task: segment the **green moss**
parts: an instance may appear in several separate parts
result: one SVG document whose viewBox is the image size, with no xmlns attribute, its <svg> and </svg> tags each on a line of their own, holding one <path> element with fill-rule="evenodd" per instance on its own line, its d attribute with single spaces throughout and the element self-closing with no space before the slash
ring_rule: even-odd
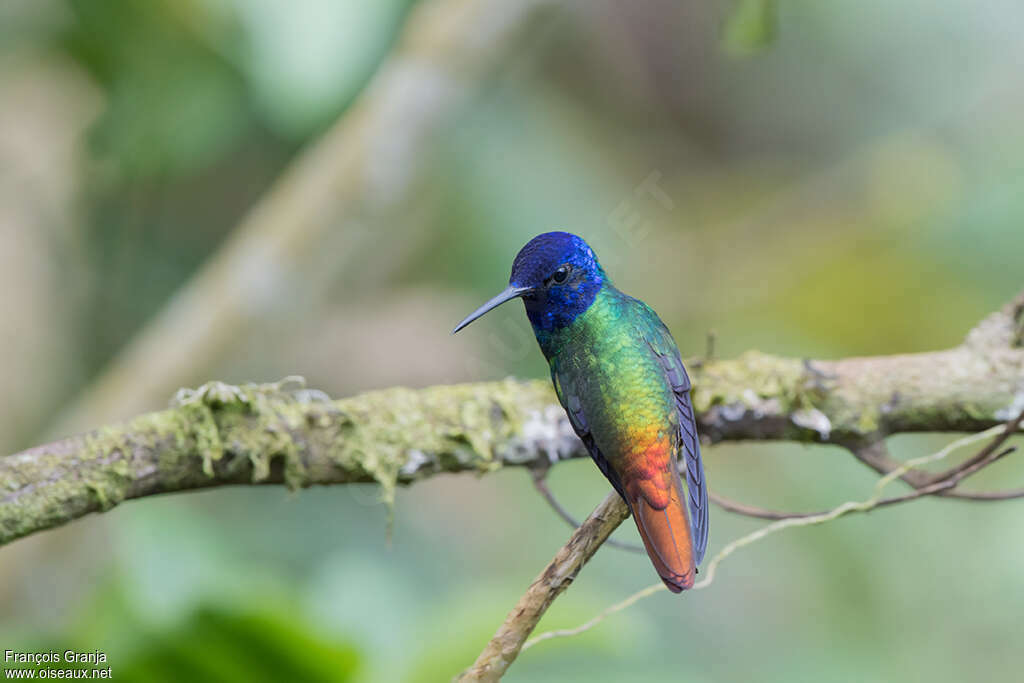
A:
<svg viewBox="0 0 1024 683">
<path fill-rule="evenodd" d="M 93 509 L 107 510 L 124 500 L 129 493 L 132 480 L 132 458 L 134 444 L 127 427 L 107 427 L 71 440 L 67 447 L 73 455 L 68 456 L 59 449 L 53 452 L 42 451 L 31 456 L 18 456 L 18 460 L 4 468 L 0 475 L 6 495 L 0 498 L 0 543 L 4 543 L 37 530 L 61 524 Z M 73 469 L 75 476 L 66 476 L 68 469 Z"/>
<path fill-rule="evenodd" d="M 223 457 L 224 450 L 220 435 L 220 430 L 211 408 L 205 402 L 196 402 L 179 407 L 189 427 L 190 435 L 195 441 L 196 447 L 202 458 L 204 473 L 209 477 L 214 477 L 213 463 Z"/>
<path fill-rule="evenodd" d="M 309 448 L 315 449 L 317 463 L 325 459 L 353 481 L 372 480 L 380 486 L 380 498 L 391 513 L 402 468 L 409 460 L 411 451 L 428 454 L 439 463 L 486 472 L 500 466 L 497 449 L 520 431 L 528 414 L 538 409 L 538 397 L 545 403 L 555 401 L 551 389 L 538 382 L 509 381 L 436 387 L 420 390 L 395 388 L 332 402 L 299 391 L 285 390 L 282 384 L 234 386 L 213 382 L 194 390 L 180 390 L 176 399 L 181 424 L 170 426 L 177 442 L 191 443 L 203 461 L 203 472 L 214 477 L 216 464 L 228 453 L 251 462 L 254 483 L 268 479 L 274 459 L 283 459 L 285 484 L 294 489 L 325 479 L 323 474 L 311 476 L 306 463 Z M 306 435 L 312 441 L 305 443 L 299 435 Z"/>
<path fill-rule="evenodd" d="M 203 463 L 203 472 L 210 477 L 215 476 L 214 465 L 223 458 L 226 450 L 245 459 L 252 465 L 252 483 L 264 482 L 270 475 L 273 458 L 284 458 L 285 481 L 292 489 L 301 486 L 305 477 L 305 469 L 296 440 L 292 434 L 302 428 L 305 417 L 297 396 L 304 385 L 300 378 L 287 378 L 277 383 L 234 386 L 219 382 L 210 382 L 194 390 L 184 389 L 179 391 L 174 400 L 183 423 L 183 428 L 177 432 L 179 442 L 192 440 Z"/>
<path fill-rule="evenodd" d="M 873 406 L 869 406 L 861 410 L 857 418 L 856 427 L 857 432 L 863 435 L 875 434 L 880 428 L 880 419 L 881 415 L 879 410 Z"/>
<path fill-rule="evenodd" d="M 380 484 L 382 501 L 391 505 L 401 469 L 412 450 L 431 454 L 439 460 L 453 460 L 464 466 L 486 471 L 496 466 L 496 445 L 505 442 L 520 428 L 524 413 L 523 382 L 508 380 L 500 383 L 434 387 L 418 391 L 400 388 L 366 394 L 336 402 L 335 407 L 346 417 L 342 431 L 332 442 L 328 457 L 343 468 L 361 470 Z"/>
<path fill-rule="evenodd" d="M 774 356 L 756 351 L 750 351 L 731 361 L 712 361 L 705 363 L 696 375 L 693 396 L 695 408 L 698 412 L 705 412 L 715 405 L 726 405 L 741 404 L 753 408 L 760 400 L 773 398 L 781 401 L 783 411 L 788 412 L 793 409 L 814 407 L 815 394 L 809 374 L 801 361 Z"/>
<path fill-rule="evenodd" d="M 124 500 L 131 480 L 129 461 L 131 457 L 132 449 L 123 428 L 105 427 L 85 437 L 84 447 L 79 456 L 80 461 L 99 461 L 78 469 L 81 483 L 94 497 L 101 510 L 108 510 Z M 60 496 L 62 492 L 55 491 L 56 496 Z"/>
</svg>

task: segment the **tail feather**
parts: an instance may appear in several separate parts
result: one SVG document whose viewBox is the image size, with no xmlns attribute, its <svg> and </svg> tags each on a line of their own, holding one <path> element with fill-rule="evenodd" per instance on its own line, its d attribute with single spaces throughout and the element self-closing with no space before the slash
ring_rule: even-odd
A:
<svg viewBox="0 0 1024 683">
<path fill-rule="evenodd" d="M 677 593 L 692 587 L 694 583 L 696 566 L 694 559 L 693 539 L 686 506 L 680 490 L 679 478 L 675 476 L 668 505 L 662 509 L 654 508 L 641 494 L 632 501 L 632 507 L 637 526 L 649 556 L 658 574 L 671 591 Z"/>
</svg>

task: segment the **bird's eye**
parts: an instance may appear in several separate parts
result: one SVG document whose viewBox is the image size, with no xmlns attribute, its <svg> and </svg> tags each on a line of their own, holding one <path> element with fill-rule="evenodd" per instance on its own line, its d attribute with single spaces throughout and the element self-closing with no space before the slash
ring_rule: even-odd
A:
<svg viewBox="0 0 1024 683">
<path fill-rule="evenodd" d="M 569 273 L 570 267 L 568 264 L 560 266 L 552 275 L 551 279 L 556 283 L 562 284 L 567 278 Z"/>
</svg>

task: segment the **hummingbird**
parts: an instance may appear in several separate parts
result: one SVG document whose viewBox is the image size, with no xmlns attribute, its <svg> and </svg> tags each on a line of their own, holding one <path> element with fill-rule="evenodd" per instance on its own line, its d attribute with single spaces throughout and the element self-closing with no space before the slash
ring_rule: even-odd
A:
<svg viewBox="0 0 1024 683">
<path fill-rule="evenodd" d="M 653 566 L 670 591 L 677 593 L 693 586 L 697 568 L 705 553 L 708 536 L 708 500 L 695 417 L 690 395 L 691 383 L 674 340 L 664 323 L 648 305 L 617 290 L 589 246 L 582 238 L 568 232 L 546 232 L 530 240 L 514 259 L 508 286 L 456 325 L 453 334 L 505 302 L 521 298 L 541 351 L 549 363 L 552 383 L 571 425 L 597 466 L 629 507 Z M 686 488 L 683 492 L 677 457 L 684 463 Z"/>
</svg>

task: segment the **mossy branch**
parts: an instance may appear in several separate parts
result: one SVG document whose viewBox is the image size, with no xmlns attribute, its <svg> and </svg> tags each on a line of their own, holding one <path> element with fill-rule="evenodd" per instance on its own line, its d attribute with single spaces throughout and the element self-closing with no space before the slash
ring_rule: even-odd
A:
<svg viewBox="0 0 1024 683">
<path fill-rule="evenodd" d="M 540 459 L 579 456 L 575 436 L 559 414 L 550 387 L 540 381 L 510 381 L 435 387 L 418 391 L 396 388 L 333 401 L 317 392 L 281 384 L 232 386 L 213 381 L 194 391 L 184 389 L 169 410 L 146 414 L 121 425 L 111 426 L 0 458 L 0 544 L 112 507 L 125 500 L 163 493 L 237 484 L 285 484 L 291 488 L 361 482 L 379 482 L 384 502 L 392 501 L 396 484 L 407 484 L 438 472 L 485 471 L 505 465 L 528 465 Z"/>
<path fill-rule="evenodd" d="M 379 482 L 385 502 L 391 502 L 396 487 L 441 472 L 488 471 L 504 466 L 546 467 L 560 460 L 585 456 L 546 380 L 507 381 L 414 389 L 394 388 L 334 401 L 315 392 L 280 384 L 236 387 L 215 383 L 181 394 L 170 409 L 0 458 L 0 544 L 112 507 L 125 500 L 163 493 L 234 484 L 285 484 L 293 488 L 357 482 Z M 980 431 L 1006 421 L 1024 408 L 1024 351 L 1019 338 L 1024 296 L 978 325 L 960 347 L 941 352 L 832 361 L 803 361 L 750 352 L 737 359 L 692 363 L 701 432 L 712 440 L 790 439 L 855 446 L 898 432 L 939 431 Z"/>
</svg>

